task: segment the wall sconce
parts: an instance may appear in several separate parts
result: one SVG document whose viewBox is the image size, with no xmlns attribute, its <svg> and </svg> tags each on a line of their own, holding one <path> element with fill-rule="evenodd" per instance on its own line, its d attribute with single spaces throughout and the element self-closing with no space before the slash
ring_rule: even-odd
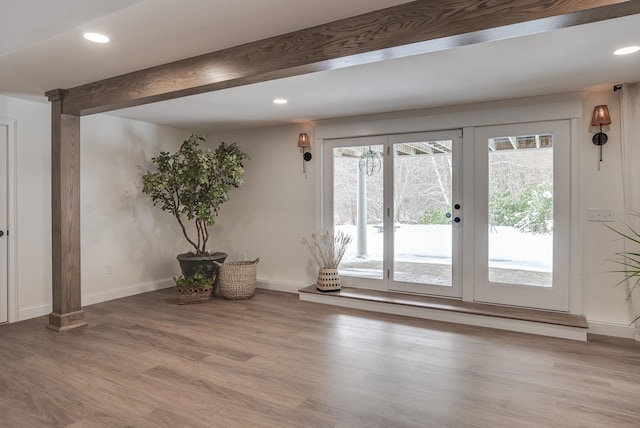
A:
<svg viewBox="0 0 640 428">
<path fill-rule="evenodd" d="M 305 179 L 307 176 L 306 163 L 312 159 L 312 154 L 310 153 L 311 143 L 310 139 L 307 133 L 300 133 L 298 139 L 298 143 L 297 145 L 300 149 L 301 153 L 303 153 L 303 171 L 305 175 Z"/>
<path fill-rule="evenodd" d="M 612 124 L 607 105 L 600 105 L 595 107 L 594 108 L 591 122 L 591 126 L 600 126 L 600 131 L 593 135 L 592 142 L 599 147 L 599 160 L 598 169 L 600 168 L 600 164 L 602 161 L 602 146 L 608 142 L 608 136 L 602 132 L 602 126 Z"/>
</svg>

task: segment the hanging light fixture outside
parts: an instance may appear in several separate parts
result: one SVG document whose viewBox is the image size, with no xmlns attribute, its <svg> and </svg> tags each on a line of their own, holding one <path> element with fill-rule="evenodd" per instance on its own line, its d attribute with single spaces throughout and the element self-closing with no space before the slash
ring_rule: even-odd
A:
<svg viewBox="0 0 640 428">
<path fill-rule="evenodd" d="M 367 176 L 371 176 L 380 172 L 382 164 L 381 160 L 381 156 L 379 152 L 372 150 L 370 145 L 368 149 L 360 155 L 359 164 L 359 169 L 365 172 Z"/>
</svg>

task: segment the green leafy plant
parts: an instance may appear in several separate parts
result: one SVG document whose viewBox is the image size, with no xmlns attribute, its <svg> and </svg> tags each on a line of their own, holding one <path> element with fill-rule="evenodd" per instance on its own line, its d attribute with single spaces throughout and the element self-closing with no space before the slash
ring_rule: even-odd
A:
<svg viewBox="0 0 640 428">
<path fill-rule="evenodd" d="M 545 234 L 550 232 L 552 227 L 553 211 L 553 200 L 552 185 L 548 183 L 539 184 L 533 183 L 526 185 L 515 197 L 508 192 L 490 192 L 489 208 L 491 213 L 491 225 L 513 227 L 523 232 L 529 232 L 537 234 Z"/>
<path fill-rule="evenodd" d="M 418 224 L 423 224 L 428 225 L 432 224 L 436 225 L 447 224 L 451 223 L 451 219 L 446 216 L 446 212 L 439 210 L 425 210 L 418 220 Z"/>
<path fill-rule="evenodd" d="M 238 188 L 243 182 L 244 167 L 243 161 L 249 157 L 235 143 L 228 145 L 223 142 L 213 152 L 198 145 L 206 141 L 201 135 L 192 134 L 175 153 L 163 152 L 151 159 L 155 166 L 155 171 L 148 171 L 142 176 L 143 191 L 152 198 L 154 205 L 159 205 L 162 210 L 170 213 L 176 218 L 186 239 L 193 247 L 197 255 L 207 254 L 206 248 L 209 237 L 209 227 L 213 226 L 221 205 L 228 200 L 228 194 L 231 188 Z M 187 231 L 186 223 L 187 221 L 195 224 L 195 237 Z"/>
<path fill-rule="evenodd" d="M 213 279 L 207 278 L 203 275 L 198 273 L 188 277 L 182 275 L 174 279 L 177 286 L 187 286 L 202 287 L 213 283 Z"/>
<path fill-rule="evenodd" d="M 624 239 L 629 246 L 638 248 L 636 250 L 617 252 L 608 260 L 621 266 L 621 270 L 612 271 L 612 273 L 622 273 L 625 277 L 614 286 L 618 286 L 628 282 L 629 286 L 626 297 L 628 302 L 632 300 L 632 296 L 636 289 L 640 289 L 640 234 L 638 230 L 627 223 L 623 222 L 624 226 L 623 230 L 617 229 L 605 223 L 601 223 L 609 229 Z M 640 314 L 630 322 L 632 324 L 640 320 Z M 629 215 L 640 218 L 640 214 L 633 213 Z"/>
</svg>

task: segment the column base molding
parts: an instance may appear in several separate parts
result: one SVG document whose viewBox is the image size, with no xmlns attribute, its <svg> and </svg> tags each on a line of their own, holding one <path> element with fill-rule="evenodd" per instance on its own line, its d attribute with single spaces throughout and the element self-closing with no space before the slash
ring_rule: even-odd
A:
<svg viewBox="0 0 640 428">
<path fill-rule="evenodd" d="M 47 326 L 48 329 L 58 332 L 62 332 L 80 327 L 88 325 L 85 319 L 84 312 L 85 311 L 81 310 L 64 314 L 60 314 L 53 312 L 49 314 L 49 323 Z"/>
</svg>

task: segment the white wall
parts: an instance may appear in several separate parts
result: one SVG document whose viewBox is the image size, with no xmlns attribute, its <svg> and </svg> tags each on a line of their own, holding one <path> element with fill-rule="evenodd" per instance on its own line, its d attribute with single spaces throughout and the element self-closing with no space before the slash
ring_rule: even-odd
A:
<svg viewBox="0 0 640 428">
<path fill-rule="evenodd" d="M 207 140 L 211 143 L 222 141 L 230 142 L 237 141 L 253 158 L 247 162 L 245 186 L 241 190 L 233 192 L 229 201 L 223 208 L 214 232 L 214 240 L 217 249 L 230 252 L 230 260 L 239 259 L 241 252 L 246 252 L 248 258 L 261 257 L 257 278 L 267 283 L 288 284 L 293 289 L 313 283 L 316 271 L 304 249 L 299 244 L 299 239 L 315 230 L 319 207 L 314 198 L 319 166 L 319 147 L 313 146 L 314 158 L 310 163 L 310 173 L 307 180 L 302 176 L 300 155 L 295 146 L 298 133 L 307 131 L 298 126 L 287 126 L 211 134 Z M 580 151 L 572 156 L 579 156 L 580 204 L 572 221 L 578 221 L 582 252 L 577 258 L 582 264 L 576 279 L 582 292 L 582 300 L 579 304 L 596 332 L 631 337 L 633 330 L 627 326 L 632 319 L 623 288 L 614 286 L 619 279 L 619 275 L 607 273 L 616 267 L 605 260 L 621 248 L 621 244 L 601 223 L 587 222 L 587 208 L 612 208 L 622 215 L 622 198 L 620 146 L 620 119 L 618 94 L 608 91 L 586 94 L 571 95 L 568 99 L 582 99 L 582 128 L 580 132 Z M 394 113 L 328 121 L 330 130 L 320 122 L 315 132 L 327 136 L 336 137 L 335 133 L 346 132 L 345 136 L 379 133 L 379 121 L 385 121 L 393 132 L 401 132 L 402 125 L 433 127 L 474 125 L 489 120 L 488 106 L 472 105 L 465 111 L 451 114 L 451 109 L 435 109 L 419 112 Z M 597 169 L 597 147 L 590 142 L 594 131 L 589 127 L 592 108 L 599 104 L 608 104 L 614 122 L 608 129 L 609 141 L 604 148 L 604 161 L 599 172 Z M 535 102 L 550 100 L 559 112 L 567 109 L 564 96 L 528 100 L 491 103 L 491 108 L 503 108 L 511 104 L 518 106 L 508 112 L 521 120 L 523 111 L 532 120 L 545 120 L 550 113 L 535 107 Z M 499 119 L 509 121 L 508 117 L 502 115 Z"/>
<path fill-rule="evenodd" d="M 15 276 L 17 284 L 18 316 L 23 319 L 39 315 L 42 305 L 51 303 L 51 186 L 50 181 L 51 169 L 50 110 L 48 105 L 31 102 L 0 96 L 0 115 L 4 116 L 16 121 L 17 146 L 16 150 L 17 164 L 15 168 L 17 175 L 16 186 L 17 203 L 16 212 L 16 222 L 17 230 L 11 232 L 17 241 L 17 271 Z"/>
<path fill-rule="evenodd" d="M 189 132 L 99 115 L 82 118 L 82 263 L 83 303 L 87 304 L 167 285 L 166 279 L 179 272 L 174 254 L 188 250 L 172 218 L 151 205 L 150 199 L 140 193 L 140 167 L 161 148 L 177 148 Z M 263 286 L 292 291 L 314 282 L 316 270 L 299 240 L 316 229 L 319 206 L 316 199 L 320 148 L 312 147 L 314 159 L 308 163 L 308 179 L 303 178 L 301 154 L 296 146 L 298 132 L 315 133 L 311 125 L 286 126 L 212 133 L 207 139 L 212 148 L 220 141 L 237 142 L 252 158 L 246 162 L 245 185 L 239 190 L 233 190 L 212 231 L 210 249 L 229 252 L 229 260 L 261 258 L 257 275 Z M 619 98 L 617 93 L 605 91 L 590 94 L 583 99 L 583 111 L 580 160 L 580 207 L 578 215 L 582 244 L 582 270 L 580 276 L 583 312 L 602 333 L 626 335 L 631 317 L 623 289 L 613 287 L 620 277 L 606 272 L 616 267 L 605 260 L 623 246 L 600 224 L 586 221 L 587 208 L 612 208 L 622 216 Z M 50 133 L 49 106 L 0 96 L 0 115 L 17 120 L 18 301 L 21 320 L 50 312 L 51 292 Z M 590 142 L 593 131 L 588 126 L 593 105 L 607 103 L 613 119 L 601 169 L 597 171 L 597 148 Z M 387 116 L 397 122 L 410 113 L 394 113 Z M 476 105 L 468 113 L 480 116 L 485 113 Z M 112 274 L 106 275 L 106 266 L 111 266 Z M 377 115 L 374 120 L 383 120 L 386 115 Z M 340 123 L 349 124 L 349 119 L 342 119 Z"/>
<path fill-rule="evenodd" d="M 229 201 L 223 205 L 210 239 L 210 250 L 229 252 L 229 261 L 241 260 L 243 251 L 250 261 L 259 256 L 258 277 L 263 286 L 275 289 L 286 289 L 294 291 L 314 282 L 317 273 L 300 241 L 303 236 L 309 236 L 316 229 L 316 176 L 319 156 L 316 148 L 312 147 L 313 159 L 307 163 L 308 178 L 303 174 L 302 155 L 297 147 L 297 140 L 300 132 L 307 132 L 313 140 L 313 129 L 309 126 L 287 126 L 214 133 L 208 135 L 207 140 L 213 148 L 222 141 L 229 143 L 235 142 L 252 158 L 245 163 L 244 186 L 231 191 Z"/>
<path fill-rule="evenodd" d="M 170 277 L 180 272 L 175 255 L 187 249 L 172 217 L 152 206 L 151 200 L 140 192 L 141 166 L 161 149 L 176 149 L 189 132 L 101 115 L 81 118 L 81 244 L 82 300 L 85 305 L 171 285 Z M 21 320 L 47 314 L 51 311 L 51 167 L 50 108 L 48 104 L 31 102 L 0 96 L 0 115 L 16 121 L 17 147 L 16 231 L 11 231 L 17 240 L 17 316 Z M 111 276 L 106 273 L 106 266 L 111 266 Z"/>
<path fill-rule="evenodd" d="M 190 134 L 186 131 L 118 118 L 106 115 L 85 116 L 81 120 L 81 215 L 82 287 L 83 305 L 94 303 L 147 291 L 172 284 L 169 278 L 180 273 L 176 255 L 188 249 L 177 223 L 171 215 L 154 206 L 149 196 L 142 193 L 141 176 L 150 165 L 150 159 L 162 150 L 175 151 Z"/>
<path fill-rule="evenodd" d="M 613 287 L 623 276 L 611 272 L 620 268 L 608 260 L 615 252 L 623 250 L 622 241 L 600 223 L 587 221 L 587 209 L 592 208 L 602 208 L 615 209 L 618 218 L 623 219 L 625 214 L 623 206 L 621 148 L 620 138 L 621 132 L 620 95 L 610 90 L 588 94 L 583 103 L 583 126 L 581 170 L 581 219 L 583 255 L 582 283 L 583 287 L 583 305 L 584 313 L 592 324 L 602 323 L 625 328 L 633 318 L 631 306 L 626 303 L 626 294 L 623 286 Z M 592 108 L 601 104 L 608 105 L 612 120 L 612 125 L 602 129 L 610 137 L 603 149 L 603 160 L 598 171 L 598 147 L 590 141 L 597 129 L 590 127 Z M 611 225 L 619 228 L 623 225 L 618 222 Z"/>
</svg>

